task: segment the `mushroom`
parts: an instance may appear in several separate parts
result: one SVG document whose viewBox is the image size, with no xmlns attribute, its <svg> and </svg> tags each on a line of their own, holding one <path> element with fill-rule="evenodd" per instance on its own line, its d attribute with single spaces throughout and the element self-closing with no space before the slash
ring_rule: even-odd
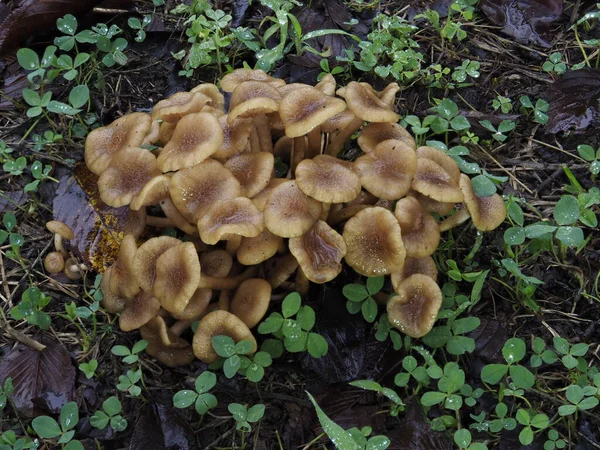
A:
<svg viewBox="0 0 600 450">
<path fill-rule="evenodd" d="M 464 202 L 475 226 L 480 231 L 489 231 L 495 229 L 505 220 L 507 213 L 505 203 L 500 195 L 494 194 L 490 196 L 482 197 L 476 195 L 473 190 L 470 178 L 463 173 L 460 177 L 460 188 L 464 196 Z"/>
<path fill-rule="evenodd" d="M 416 151 L 416 144 L 414 139 L 407 130 L 397 123 L 383 122 L 381 123 L 370 123 L 362 129 L 357 139 L 357 142 L 359 146 L 364 153 L 370 153 L 376 148 L 379 143 L 391 139 L 399 141 Z"/>
<path fill-rule="evenodd" d="M 47 272 L 51 274 L 55 274 L 63 271 L 65 264 L 64 256 L 61 252 L 55 251 L 47 254 L 44 260 L 44 267 Z"/>
<path fill-rule="evenodd" d="M 110 280 L 112 276 L 112 267 L 109 267 L 103 274 L 102 279 L 100 285 L 100 289 L 103 295 L 101 303 L 105 310 L 110 313 L 115 314 L 120 312 L 124 309 L 125 305 L 126 299 L 115 294 L 111 292 L 110 287 Z"/>
<path fill-rule="evenodd" d="M 126 299 L 124 303 L 124 307 L 119 317 L 119 326 L 121 330 L 126 332 L 138 329 L 144 325 L 158 314 L 161 306 L 159 300 L 154 297 L 152 293 L 143 291 L 142 291 L 132 299 Z"/>
<path fill-rule="evenodd" d="M 252 278 L 242 282 L 238 287 L 232 299 L 231 299 L 229 308 L 230 312 L 236 316 L 246 324 L 248 328 L 252 328 L 257 325 L 267 312 L 271 298 L 272 287 L 266 280 L 259 278 Z"/>
<path fill-rule="evenodd" d="M 417 274 L 425 275 L 437 282 L 438 271 L 435 262 L 431 256 L 427 256 L 422 258 L 413 258 L 407 256 L 405 260 L 404 265 L 401 271 L 391 273 L 391 281 L 394 291 L 398 291 L 401 282 L 412 275 Z"/>
<path fill-rule="evenodd" d="M 138 294 L 140 290 L 137 280 L 134 274 L 134 257 L 137 250 L 137 246 L 134 235 L 129 234 L 124 237 L 121 243 L 118 257 L 111 267 L 110 285 L 110 291 L 114 294 L 126 298 L 131 298 Z"/>
<path fill-rule="evenodd" d="M 231 157 L 224 165 L 240 183 L 242 196 L 252 198 L 268 186 L 273 174 L 274 166 L 274 157 L 272 153 L 262 152 L 255 152 L 253 153 L 247 153 Z"/>
<path fill-rule="evenodd" d="M 56 251 L 61 253 L 64 256 L 68 255 L 63 244 L 63 240 L 70 240 L 74 238 L 74 233 L 71 227 L 64 223 L 56 220 L 53 220 L 46 223 L 46 227 L 50 232 L 54 234 L 54 246 Z"/>
<path fill-rule="evenodd" d="M 397 201 L 394 214 L 400 225 L 402 232 L 402 238 L 406 251 L 407 256 L 415 258 L 420 258 L 428 256 L 434 253 L 438 246 L 440 241 L 440 231 L 437 221 L 428 213 L 424 211 L 416 198 L 412 197 L 405 197 Z"/>
<path fill-rule="evenodd" d="M 140 287 L 147 292 L 152 292 L 156 274 L 156 263 L 160 256 L 167 250 L 180 244 L 182 242 L 177 239 L 169 236 L 161 236 L 149 239 L 138 248 L 133 259 L 133 272 Z"/>
<path fill-rule="evenodd" d="M 256 237 L 264 230 L 264 224 L 263 213 L 257 209 L 255 205 L 247 198 L 243 197 L 239 197 L 232 200 L 226 201 L 216 201 L 198 221 L 198 227 L 201 239 L 205 243 L 211 245 L 216 244 L 219 240 L 232 238 L 233 236 Z"/>
<path fill-rule="evenodd" d="M 311 159 L 305 159 L 298 165 L 295 171 L 297 186 L 303 193 L 321 202 L 328 203 L 345 203 L 353 200 L 358 196 L 361 191 L 361 184 L 359 178 L 353 170 L 350 162 L 343 161 L 328 155 L 318 155 Z"/>
<path fill-rule="evenodd" d="M 165 99 L 158 102 L 152 110 L 152 120 L 160 119 L 166 122 L 175 123 L 188 114 L 200 112 L 207 103 L 212 103 L 212 98 L 200 92 L 178 92 Z"/>
<path fill-rule="evenodd" d="M 247 81 L 253 81 L 264 82 L 275 87 L 285 85 L 285 81 L 272 77 L 262 70 L 258 69 L 248 69 L 244 68 L 242 69 L 237 69 L 221 78 L 221 89 L 226 92 L 233 92 L 238 85 Z"/>
<path fill-rule="evenodd" d="M 433 160 L 426 158 L 417 158 L 417 169 L 411 185 L 413 190 L 440 202 L 447 203 L 457 203 L 463 201 L 463 194 L 458 185 L 458 181 L 441 166 Z"/>
<path fill-rule="evenodd" d="M 218 118 L 218 121 L 223 133 L 223 142 L 221 146 L 212 156 L 214 158 L 218 160 L 223 161 L 232 156 L 243 152 L 248 144 L 254 126 L 252 120 L 239 118 L 234 120 L 230 123 L 227 114 Z"/>
<path fill-rule="evenodd" d="M 186 365 L 192 362 L 194 358 L 194 354 L 191 345 L 186 341 L 178 336 L 167 328 L 165 321 L 162 317 L 156 316 L 148 321 L 145 325 L 140 328 L 141 337 L 149 343 L 146 348 L 146 352 L 164 364 L 169 367 L 176 367 Z"/>
<path fill-rule="evenodd" d="M 387 304 L 388 319 L 391 324 L 403 333 L 414 338 L 420 338 L 427 334 L 433 327 L 442 303 L 442 293 L 436 282 L 428 276 L 420 274 L 414 274 L 401 282 L 397 290 L 397 294 L 390 299 Z"/>
</svg>

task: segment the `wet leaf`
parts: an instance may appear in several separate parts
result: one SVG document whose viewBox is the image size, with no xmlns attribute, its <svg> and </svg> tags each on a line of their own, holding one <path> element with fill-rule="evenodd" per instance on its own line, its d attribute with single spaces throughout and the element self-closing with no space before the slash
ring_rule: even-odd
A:
<svg viewBox="0 0 600 450">
<path fill-rule="evenodd" d="M 453 444 L 448 436 L 444 433 L 433 431 L 428 421 L 424 418 L 420 407 L 415 401 L 409 404 L 406 414 L 404 416 L 391 432 L 385 434 L 391 440 L 391 444 L 387 450 L 448 450 L 453 449 Z"/>
<path fill-rule="evenodd" d="M 526 44 L 535 44 L 547 47 L 552 46 L 549 41 L 552 37 L 549 33 L 551 24 L 560 17 L 563 9 L 563 0 L 483 0 L 480 5 L 482 9 L 492 23 L 501 27 L 504 33 L 514 38 L 519 42 Z"/>
<path fill-rule="evenodd" d="M 326 415 L 316 402 L 312 395 L 307 392 L 308 397 L 314 406 L 320 423 L 327 435 L 334 444 L 337 449 L 342 450 L 358 450 L 358 446 L 349 433 L 343 429 Z"/>
<path fill-rule="evenodd" d="M 161 450 L 166 449 L 189 450 L 198 448 L 196 442 L 193 432 L 183 417 L 173 408 L 164 404 L 150 403 L 144 407 L 140 418 L 135 425 L 129 446 L 129 450 Z"/>
<path fill-rule="evenodd" d="M 31 416 L 35 414 L 34 400 L 37 404 L 46 402 L 47 407 L 56 414 L 64 404 L 73 399 L 74 392 L 75 370 L 71 362 L 70 355 L 58 341 L 43 338 L 42 342 L 47 346 L 44 351 L 38 352 L 20 344 L 8 352 L 0 363 L 0 385 L 8 378 L 13 378 L 14 391 L 11 398 L 20 414 Z"/>
</svg>

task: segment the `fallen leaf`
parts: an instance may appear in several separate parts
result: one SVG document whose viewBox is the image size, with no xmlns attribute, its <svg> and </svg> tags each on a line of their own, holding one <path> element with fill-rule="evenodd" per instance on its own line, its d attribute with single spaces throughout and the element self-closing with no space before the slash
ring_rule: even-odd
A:
<svg viewBox="0 0 600 450">
<path fill-rule="evenodd" d="M 22 190 L 16 190 L 12 191 L 5 191 L 0 194 L 0 213 L 3 213 L 7 211 L 15 211 L 17 208 L 25 203 L 27 199 L 27 194 Z"/>
<path fill-rule="evenodd" d="M 598 116 L 600 112 L 600 70 L 588 69 L 583 69 L 568 72 L 548 87 L 545 98 L 551 104 L 548 113 L 549 119 L 545 129 L 551 133 L 556 133 L 571 130 L 579 131 L 588 127 Z"/>
<path fill-rule="evenodd" d="M 0 385 L 8 378 L 12 378 L 14 389 L 11 399 L 20 414 L 32 417 L 40 413 L 36 406 L 57 414 L 65 403 L 74 400 L 75 369 L 72 365 L 70 355 L 59 341 L 46 337 L 38 338 L 46 347 L 45 351 L 39 352 L 20 343 L 8 352 L 0 363 Z"/>
<path fill-rule="evenodd" d="M 525 44 L 534 44 L 549 48 L 552 44 L 548 41 L 553 37 L 549 34 L 551 24 L 561 16 L 563 8 L 563 0 L 482 0 L 481 5 L 482 10 L 493 24 L 501 27 L 504 33 L 514 38 L 519 42 Z"/>
</svg>

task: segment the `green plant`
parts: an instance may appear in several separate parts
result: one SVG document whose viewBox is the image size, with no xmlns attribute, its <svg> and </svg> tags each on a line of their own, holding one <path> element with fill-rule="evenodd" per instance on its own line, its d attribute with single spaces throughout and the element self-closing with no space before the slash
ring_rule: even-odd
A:
<svg viewBox="0 0 600 450">
<path fill-rule="evenodd" d="M 503 143 L 508 137 L 506 133 L 514 130 L 516 126 L 515 122 L 511 120 L 502 120 L 497 128 L 488 120 L 483 120 L 479 122 L 483 127 L 492 133 L 492 138 L 497 141 Z"/>
<path fill-rule="evenodd" d="M 547 113 L 549 109 L 549 103 L 542 99 L 536 100 L 535 105 L 532 101 L 528 96 L 521 96 L 519 100 L 521 105 L 520 109 L 523 114 L 527 114 L 531 113 L 533 117 L 534 122 L 544 125 L 548 122 L 548 117 Z"/>
<path fill-rule="evenodd" d="M 396 416 L 405 409 L 405 405 L 402 400 L 397 393 L 393 390 L 382 386 L 378 383 L 374 381 L 370 380 L 358 380 L 348 383 L 352 386 L 371 391 L 378 393 L 389 399 L 392 403 L 390 410 L 390 414 L 393 416 Z"/>
<path fill-rule="evenodd" d="M 597 393 L 597 388 L 590 386 L 583 388 L 577 385 L 569 385 L 566 390 L 566 398 L 569 404 L 561 405 L 558 409 L 559 416 L 568 416 L 573 415 L 577 416 L 578 411 L 584 411 L 595 408 L 599 403 L 599 399 L 595 396 Z"/>
<path fill-rule="evenodd" d="M 251 341 L 247 340 L 243 340 L 237 343 L 229 336 L 214 336 L 212 339 L 212 344 L 215 351 L 222 359 L 215 361 L 210 367 L 222 366 L 224 374 L 228 378 L 233 378 L 237 372 L 244 375 L 252 382 L 258 382 L 264 377 L 264 369 L 272 364 L 272 357 L 268 352 L 260 351 L 251 356 L 247 356 L 252 350 L 253 345 Z"/>
<path fill-rule="evenodd" d="M 468 430 L 463 428 L 455 431 L 453 438 L 455 443 L 460 449 L 473 450 L 487 450 L 488 447 L 483 443 L 472 443 L 472 438 L 471 434 Z"/>
<path fill-rule="evenodd" d="M 546 72 L 553 74 L 560 75 L 566 72 L 567 68 L 566 63 L 562 60 L 563 56 L 561 52 L 555 52 L 550 55 L 549 59 L 542 65 L 542 69 Z"/>
<path fill-rule="evenodd" d="M 332 68 L 330 68 L 329 60 L 325 58 L 323 58 L 320 62 L 320 67 L 322 71 L 317 78 L 317 81 L 320 81 L 325 75 L 329 74 L 334 76 L 344 72 L 344 66 L 340 65 L 338 65 Z"/>
<path fill-rule="evenodd" d="M 116 396 L 111 396 L 102 403 L 102 409 L 95 412 L 90 418 L 90 424 L 94 427 L 100 429 L 104 429 L 109 425 L 115 432 L 123 431 L 127 428 L 128 424 L 127 420 L 120 414 L 122 410 L 121 403 Z"/>
<path fill-rule="evenodd" d="M 437 391 L 430 391 L 423 394 L 420 399 L 420 403 L 425 407 L 429 407 L 443 403 L 444 408 L 454 411 L 458 411 L 463 406 L 463 399 L 459 392 L 461 388 L 465 383 L 465 372 L 459 367 L 457 363 L 451 362 L 444 366 L 443 372 L 439 378 L 437 386 Z"/>
<path fill-rule="evenodd" d="M 368 277 L 365 285 L 361 284 L 349 284 L 344 286 L 342 291 L 344 296 L 348 299 L 346 306 L 347 310 L 352 314 L 362 313 L 363 318 L 370 323 L 374 322 L 378 313 L 378 306 L 374 296 L 383 288 L 384 282 L 384 276 L 379 277 Z"/>
<path fill-rule="evenodd" d="M 472 61 L 467 59 L 462 62 L 460 66 L 454 68 L 452 74 L 452 79 L 459 83 L 464 83 L 468 76 L 475 78 L 479 78 L 480 74 L 479 70 L 480 68 L 480 63 L 476 61 Z"/>
<path fill-rule="evenodd" d="M 118 380 L 117 389 L 123 392 L 126 392 L 133 397 L 138 397 L 141 393 L 141 388 L 137 384 L 142 378 L 142 372 L 140 368 L 136 370 L 128 370 L 125 375 L 121 375 Z"/>
<path fill-rule="evenodd" d="M 3 385 L 0 385 L 0 414 L 4 409 L 8 402 L 9 397 L 11 396 L 14 390 L 12 380 L 10 377 L 5 380 Z"/>
<path fill-rule="evenodd" d="M 96 371 L 98 367 L 98 362 L 96 359 L 92 359 L 87 363 L 80 363 L 78 367 L 86 376 L 87 379 L 90 379 L 96 375 Z"/>
<path fill-rule="evenodd" d="M 495 111 L 500 110 L 502 113 L 507 114 L 511 112 L 513 108 L 512 102 L 510 98 L 502 96 L 503 95 L 498 95 L 492 102 L 492 106 Z"/>
<path fill-rule="evenodd" d="M 510 381 L 507 385 L 513 389 L 530 389 L 534 384 L 535 380 L 534 376 L 525 366 L 518 364 L 525 357 L 526 349 L 525 343 L 522 339 L 516 338 L 512 338 L 507 340 L 502 349 L 502 354 L 507 364 L 490 364 L 483 367 L 481 374 L 482 382 L 494 385 L 500 383 L 508 374 L 510 377 Z"/>
<path fill-rule="evenodd" d="M 453 131 L 460 132 L 469 129 L 471 126 L 468 119 L 465 116 L 459 115 L 458 105 L 447 97 L 441 100 L 435 100 L 436 106 L 431 108 L 437 115 L 428 115 L 423 120 L 423 126 L 429 126 L 434 133 L 443 134 Z"/>
<path fill-rule="evenodd" d="M 0 229 L 0 245 L 4 244 L 7 240 L 10 245 L 10 249 L 6 253 L 7 257 L 21 261 L 21 248 L 25 242 L 25 239 L 23 235 L 17 232 L 17 220 L 15 214 L 10 211 L 3 214 L 2 219 L 2 225 L 4 226 L 4 230 Z"/>
<path fill-rule="evenodd" d="M 68 402 L 61 409 L 59 418 L 59 422 L 48 416 L 38 416 L 30 423 L 37 436 L 43 439 L 52 439 L 59 438 L 57 443 L 62 445 L 63 450 L 85 450 L 80 441 L 72 439 L 76 433 L 74 429 L 79 420 L 78 405 L 74 402 Z"/>
<path fill-rule="evenodd" d="M 565 440 L 559 438 L 559 434 L 556 430 L 552 429 L 548 431 L 548 440 L 544 444 L 544 450 L 550 450 L 561 449 L 566 448 L 567 444 Z"/>
<path fill-rule="evenodd" d="M 131 350 L 125 346 L 121 345 L 117 345 L 111 348 L 111 353 L 117 356 L 122 357 L 123 362 L 127 364 L 133 364 L 139 362 L 139 354 L 146 349 L 148 345 L 148 341 L 144 340 L 140 340 L 134 344 Z"/>
<path fill-rule="evenodd" d="M 325 355 L 328 349 L 327 341 L 320 335 L 311 331 L 314 327 L 316 321 L 314 310 L 309 306 L 305 305 L 301 305 L 301 297 L 296 291 L 287 295 L 282 304 L 282 314 L 275 312 L 268 317 L 259 325 L 258 330 L 259 334 L 273 334 L 278 340 L 282 341 L 286 349 L 291 352 L 299 352 L 307 350 L 311 356 L 318 358 Z"/>
<path fill-rule="evenodd" d="M 34 286 L 31 286 L 22 293 L 20 302 L 10 310 L 10 316 L 15 320 L 25 320 L 29 323 L 45 330 L 49 328 L 51 323 L 51 318 L 43 309 L 49 304 L 51 297 L 47 296 L 38 288 Z"/>
<path fill-rule="evenodd" d="M 14 450 L 33 449 L 37 449 L 39 444 L 36 440 L 35 444 L 30 437 L 18 438 L 14 431 L 8 430 L 0 434 L 0 450 Z"/>
<path fill-rule="evenodd" d="M 592 146 L 586 144 L 582 144 L 577 146 L 577 150 L 580 157 L 586 161 L 590 163 L 589 169 L 592 175 L 592 181 L 595 181 L 597 176 L 600 172 L 600 146 L 598 149 L 594 150 Z"/>
<path fill-rule="evenodd" d="M 195 409 L 200 415 L 204 415 L 211 409 L 217 406 L 217 400 L 215 396 L 208 392 L 216 385 L 217 379 L 216 375 L 213 372 L 205 371 L 196 378 L 194 386 L 195 390 L 182 390 L 177 392 L 173 397 L 173 405 L 177 408 L 184 409 L 194 404 Z"/>
<path fill-rule="evenodd" d="M 32 139 L 34 143 L 34 149 L 39 152 L 43 147 L 59 142 L 61 142 L 63 138 L 62 134 L 55 133 L 51 130 L 46 130 L 42 135 L 38 134 L 33 134 Z"/>
<path fill-rule="evenodd" d="M 519 409 L 516 414 L 516 420 L 524 427 L 519 434 L 519 440 L 521 444 L 528 445 L 533 442 L 535 433 L 540 433 L 545 429 L 549 427 L 550 423 L 549 417 L 546 414 L 533 412 L 523 409 Z"/>
<path fill-rule="evenodd" d="M 264 417 L 265 407 L 263 404 L 258 404 L 248 408 L 244 405 L 236 403 L 231 403 L 228 405 L 228 409 L 236 423 L 236 429 L 245 432 L 249 432 L 253 429 L 251 424 L 259 421 Z"/>
<path fill-rule="evenodd" d="M 152 15 L 144 15 L 141 20 L 136 17 L 130 17 L 128 20 L 128 24 L 131 29 L 137 30 L 135 38 L 134 38 L 136 42 L 143 42 L 146 37 L 146 33 L 145 28 L 151 23 L 152 19 Z"/>
</svg>

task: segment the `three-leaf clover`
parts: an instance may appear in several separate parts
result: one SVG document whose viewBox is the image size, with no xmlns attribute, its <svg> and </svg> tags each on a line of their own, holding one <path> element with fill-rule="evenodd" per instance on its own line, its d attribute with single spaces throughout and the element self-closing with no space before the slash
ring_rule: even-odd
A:
<svg viewBox="0 0 600 450">
<path fill-rule="evenodd" d="M 38 437 L 45 439 L 53 439 L 58 438 L 58 444 L 66 444 L 62 449 L 69 450 L 84 450 L 83 444 L 76 440 L 72 441 L 75 431 L 74 429 L 79 420 L 78 405 L 74 402 L 69 402 L 64 405 L 60 411 L 59 422 L 48 416 L 41 416 L 34 418 L 31 424 Z"/>
<path fill-rule="evenodd" d="M 95 412 L 90 418 L 90 424 L 94 427 L 100 429 L 105 429 L 109 424 L 111 428 L 116 431 L 123 431 L 127 428 L 128 422 L 121 414 L 122 407 L 121 403 L 116 396 L 111 396 L 103 402 L 102 409 Z"/>
<path fill-rule="evenodd" d="M 236 423 L 236 429 L 242 431 L 250 432 L 252 428 L 250 424 L 257 422 L 264 416 L 265 408 L 264 404 L 258 404 L 248 408 L 242 404 L 234 403 L 230 403 L 228 406 L 228 410 L 232 415 Z"/>
<path fill-rule="evenodd" d="M 355 314 L 360 311 L 367 322 L 371 323 L 375 321 L 378 311 L 378 306 L 373 296 L 383 288 L 384 282 L 384 277 L 369 277 L 367 280 L 366 285 L 360 284 L 348 284 L 343 287 L 343 294 L 348 300 L 346 304 L 347 309 L 351 314 Z"/>
<path fill-rule="evenodd" d="M 126 375 L 119 376 L 117 387 L 120 391 L 127 392 L 133 397 L 138 397 L 141 393 L 141 388 L 136 384 L 141 380 L 142 374 L 140 369 L 134 371 L 130 370 L 127 371 Z"/>
<path fill-rule="evenodd" d="M 195 390 L 182 390 L 176 393 L 173 397 L 173 403 L 176 408 L 186 408 L 193 404 L 198 414 L 202 415 L 206 414 L 208 410 L 217 406 L 217 401 L 216 397 L 208 392 L 216 385 L 217 377 L 213 372 L 205 371 L 197 377 L 194 386 Z"/>
<path fill-rule="evenodd" d="M 577 411 L 581 411 L 591 409 L 595 407 L 599 404 L 599 400 L 595 396 L 597 389 L 592 386 L 587 386 L 583 388 L 577 385 L 570 385 L 566 391 L 566 398 L 570 404 L 562 405 L 559 407 L 558 412 L 560 416 L 566 416 L 575 414 Z"/>
<path fill-rule="evenodd" d="M 507 364 L 491 364 L 487 365 L 482 369 L 481 378 L 485 383 L 493 384 L 497 384 L 506 377 L 507 373 L 511 379 L 511 388 L 522 389 L 530 389 L 535 383 L 534 375 L 524 366 L 517 364 L 525 357 L 526 349 L 525 343 L 522 339 L 516 338 L 510 338 L 504 345 L 502 351 L 503 356 Z"/>
<path fill-rule="evenodd" d="M 125 346 L 121 345 L 117 345 L 112 347 L 111 351 L 114 355 L 123 357 L 123 362 L 127 364 L 132 364 L 138 362 L 140 353 L 148 347 L 148 341 L 144 340 L 140 340 L 134 344 L 131 350 Z"/>
<path fill-rule="evenodd" d="M 523 409 L 519 409 L 516 414 L 516 419 L 520 424 L 524 426 L 519 435 L 519 441 L 524 445 L 530 445 L 533 441 L 535 432 L 534 429 L 542 430 L 546 428 L 550 425 L 550 420 L 546 414 L 535 414 Z"/>
</svg>

